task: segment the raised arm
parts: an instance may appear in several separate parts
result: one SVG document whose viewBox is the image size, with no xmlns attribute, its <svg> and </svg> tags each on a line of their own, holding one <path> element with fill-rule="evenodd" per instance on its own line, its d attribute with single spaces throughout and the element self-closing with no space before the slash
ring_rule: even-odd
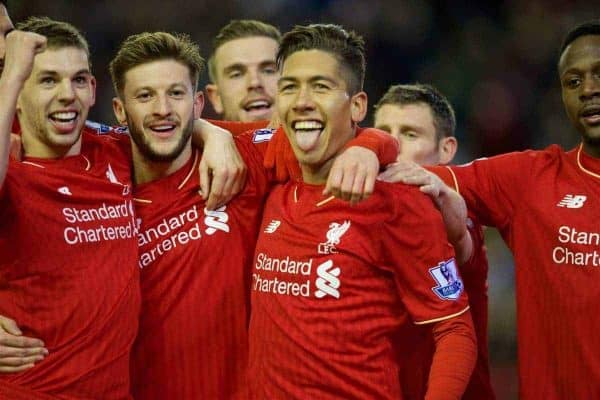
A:
<svg viewBox="0 0 600 400">
<path fill-rule="evenodd" d="M 0 187 L 3 185 L 8 166 L 10 146 L 10 136 L 13 120 L 15 115 L 17 99 L 22 88 L 25 82 L 31 73 L 35 54 L 44 50 L 46 42 L 44 37 L 30 32 L 12 31 L 6 37 L 6 47 L 5 64 L 4 69 L 0 78 Z"/>
</svg>

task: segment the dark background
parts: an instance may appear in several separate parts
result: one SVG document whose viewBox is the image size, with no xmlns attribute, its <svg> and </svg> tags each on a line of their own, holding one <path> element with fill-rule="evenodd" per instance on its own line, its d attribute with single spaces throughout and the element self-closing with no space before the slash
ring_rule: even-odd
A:
<svg viewBox="0 0 600 400">
<path fill-rule="evenodd" d="M 231 19 L 250 18 L 259 19 L 277 26 L 284 32 L 296 24 L 319 22 L 336 23 L 357 31 L 366 38 L 368 51 L 367 74 L 365 88 L 373 105 L 391 84 L 417 81 L 433 84 L 449 97 L 457 112 L 459 151 L 456 161 L 460 162 L 513 150 L 544 147 L 554 142 L 570 148 L 578 142 L 578 136 L 568 123 L 562 107 L 556 69 L 557 53 L 564 35 L 573 25 L 599 16 L 598 4 L 592 1 L 541 1 L 469 2 L 460 0 L 443 2 L 427 1 L 361 0 L 221 0 L 217 1 L 183 0 L 175 1 L 149 0 L 109 1 L 9 0 L 9 9 L 14 23 L 30 15 L 44 15 L 72 23 L 84 32 L 90 43 L 95 74 L 98 81 L 98 101 L 89 118 L 110 123 L 114 122 L 110 101 L 113 95 L 107 65 L 120 42 L 128 35 L 145 31 L 163 30 L 188 33 L 198 42 L 205 58 L 210 54 L 213 35 Z M 516 354 L 513 273 L 512 259 L 495 230 L 488 230 L 486 235 L 490 259 L 490 347 L 493 377 L 499 400 L 516 399 Z M 204 115 L 215 116 L 208 106 Z M 201 87 L 207 82 L 203 76 Z"/>
</svg>

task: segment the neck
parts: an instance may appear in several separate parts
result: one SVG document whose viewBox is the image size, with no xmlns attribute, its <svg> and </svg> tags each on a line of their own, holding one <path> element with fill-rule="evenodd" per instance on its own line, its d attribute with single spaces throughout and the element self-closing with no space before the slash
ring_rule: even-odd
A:
<svg viewBox="0 0 600 400">
<path fill-rule="evenodd" d="M 183 167 L 190 158 L 192 154 L 192 149 L 191 144 L 189 141 L 181 153 L 175 159 L 168 161 L 155 161 L 151 160 L 140 153 L 136 146 L 133 146 L 133 150 L 134 178 L 135 184 L 142 184 L 156 180 L 170 175 Z"/>
<path fill-rule="evenodd" d="M 36 137 L 25 130 L 22 130 L 21 135 L 23 154 L 26 157 L 30 157 L 44 159 L 58 159 L 66 157 L 78 155 L 81 151 L 81 137 L 78 138 L 75 143 L 69 146 L 61 146 L 59 145 L 49 146 L 43 143 Z"/>
<path fill-rule="evenodd" d="M 303 181 L 308 184 L 321 185 L 326 183 L 328 176 L 334 161 L 335 161 L 335 155 L 323 163 L 319 165 L 307 164 L 300 164 L 303 177 Z"/>
<path fill-rule="evenodd" d="M 589 143 L 585 141 L 583 143 L 583 151 L 588 155 L 594 158 L 600 158 L 600 143 Z"/>
</svg>

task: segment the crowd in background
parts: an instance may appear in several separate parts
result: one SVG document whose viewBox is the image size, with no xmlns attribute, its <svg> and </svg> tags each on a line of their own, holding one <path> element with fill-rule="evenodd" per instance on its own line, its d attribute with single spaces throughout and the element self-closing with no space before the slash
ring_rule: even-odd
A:
<svg viewBox="0 0 600 400">
<path fill-rule="evenodd" d="M 386 0 L 222 0 L 218 1 L 180 0 L 168 2 L 160 0 L 97 1 L 37 0 L 14 0 L 9 3 L 14 22 L 31 15 L 45 15 L 72 23 L 85 33 L 90 42 L 95 75 L 98 80 L 98 101 L 91 113 L 91 119 L 114 123 L 109 99 L 114 97 L 107 66 L 118 45 L 126 36 L 137 32 L 160 30 L 186 32 L 199 43 L 206 59 L 210 55 L 212 39 L 216 32 L 231 19 L 248 18 L 259 19 L 279 27 L 284 32 L 296 24 L 315 22 L 338 23 L 363 35 L 367 42 L 368 63 L 365 88 L 373 105 L 391 84 L 419 81 L 433 84 L 448 96 L 457 113 L 457 136 L 460 144 L 457 162 L 464 162 L 478 157 L 527 148 L 542 148 L 554 142 L 570 148 L 577 142 L 578 136 L 569 125 L 562 107 L 556 68 L 557 53 L 564 33 L 573 24 L 599 16 L 593 2 L 575 1 L 512 1 L 476 4 L 462 0 L 445 2 Z M 489 230 L 487 236 L 490 265 L 489 285 L 490 303 L 490 351 L 498 399 L 509 399 L 516 390 L 516 373 L 513 369 L 516 352 L 512 259 L 495 231 Z M 215 117 L 208 105 L 204 115 Z M 207 84 L 207 74 L 203 75 L 201 85 Z"/>
</svg>

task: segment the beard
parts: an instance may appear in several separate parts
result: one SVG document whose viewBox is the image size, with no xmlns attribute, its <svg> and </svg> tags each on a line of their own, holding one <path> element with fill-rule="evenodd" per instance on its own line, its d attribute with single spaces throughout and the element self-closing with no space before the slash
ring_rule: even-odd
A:
<svg viewBox="0 0 600 400">
<path fill-rule="evenodd" d="M 151 141 L 143 134 L 143 129 L 134 124 L 127 115 L 127 123 L 131 138 L 137 147 L 140 153 L 147 159 L 154 162 L 170 162 L 176 159 L 183 151 L 193 131 L 193 120 L 191 117 L 182 128 L 181 135 L 175 147 L 170 152 L 166 153 L 159 152 L 153 148 Z"/>
</svg>

